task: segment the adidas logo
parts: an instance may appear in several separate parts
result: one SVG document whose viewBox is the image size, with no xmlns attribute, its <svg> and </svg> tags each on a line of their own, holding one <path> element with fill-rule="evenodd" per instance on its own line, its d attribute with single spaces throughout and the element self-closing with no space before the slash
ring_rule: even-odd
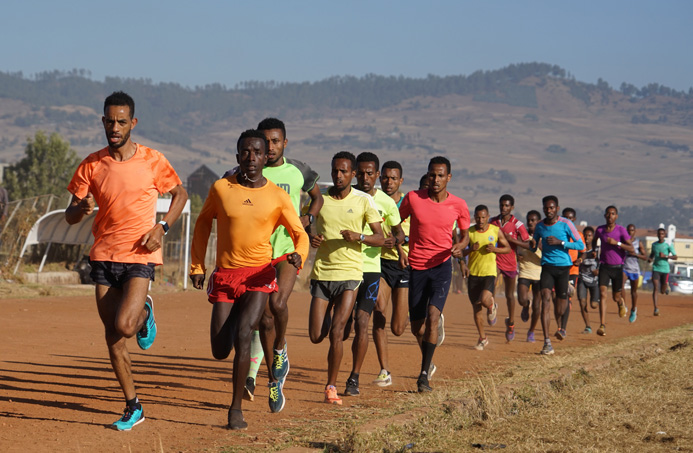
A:
<svg viewBox="0 0 693 453">
<path fill-rule="evenodd" d="M 250 199 L 247 199 L 243 201 L 243 205 L 248 206 L 253 206 L 253 205 Z"/>
</svg>

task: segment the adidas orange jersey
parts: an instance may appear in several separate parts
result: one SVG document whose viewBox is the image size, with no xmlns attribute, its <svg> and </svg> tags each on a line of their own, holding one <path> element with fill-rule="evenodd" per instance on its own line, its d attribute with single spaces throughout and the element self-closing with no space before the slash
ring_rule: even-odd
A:
<svg viewBox="0 0 693 453">
<path fill-rule="evenodd" d="M 204 260 L 213 219 L 217 219 L 217 244 L 216 267 L 229 269 L 245 267 L 255 267 L 270 263 L 272 258 L 272 249 L 270 238 L 274 230 L 280 225 L 284 226 L 295 244 L 296 251 L 301 256 L 304 264 L 308 254 L 309 240 L 288 194 L 270 181 L 261 188 L 249 188 L 239 184 L 234 174 L 218 180 L 213 184 L 195 225 L 191 253 L 192 257 L 190 275 L 205 273 Z"/>
</svg>

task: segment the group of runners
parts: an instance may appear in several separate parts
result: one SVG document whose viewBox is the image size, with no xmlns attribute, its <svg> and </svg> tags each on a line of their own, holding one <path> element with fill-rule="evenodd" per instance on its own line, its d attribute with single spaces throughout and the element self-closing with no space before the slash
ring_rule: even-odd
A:
<svg viewBox="0 0 693 453">
<path fill-rule="evenodd" d="M 491 219 L 488 206 L 475 206 L 473 226 L 466 201 L 446 191 L 452 175 L 451 162 L 443 156 L 431 158 L 418 190 L 402 193 L 403 167 L 396 161 L 380 162 L 374 153 L 338 152 L 331 159 L 332 186 L 320 191 L 317 174 L 306 164 L 283 155 L 288 142 L 284 122 L 269 117 L 241 134 L 237 142 L 236 166 L 212 185 L 195 225 L 192 244 L 190 277 L 195 288 L 203 290 L 206 277 L 205 256 L 214 219 L 217 223 L 216 263 L 207 283 L 208 300 L 212 304 L 210 331 L 212 354 L 218 360 L 226 359 L 234 348 L 232 400 L 227 421 L 230 429 L 246 429 L 241 402 L 255 399 L 256 376 L 264 356 L 267 367 L 270 411 L 279 413 L 285 406 L 284 384 L 290 369 L 287 340 L 288 299 L 311 246 L 316 249 L 310 280 L 309 338 L 314 344 L 329 339 L 324 402 L 341 405 L 338 376 L 346 342 L 352 334 L 352 368 L 341 396 L 360 395 L 360 373 L 368 347 L 370 325 L 381 370 L 373 383 L 383 387 L 391 385 L 386 314 L 391 304 L 390 331 L 397 336 L 404 334 L 408 322 L 422 353 L 416 391 L 431 392 L 430 381 L 436 371 L 432 356 L 445 337 L 443 310 L 451 284 L 453 265 L 468 279 L 468 292 L 479 334 L 476 349 L 483 350 L 488 343 L 482 311 L 486 309 L 486 324 L 495 325 L 498 309 L 494 297 L 496 278 L 502 275 L 508 309 L 504 332 L 508 342 L 515 338 L 515 302 L 521 306 L 521 320 L 531 321 L 526 341 L 532 341 L 540 318 L 545 342 L 540 354 L 554 354 L 550 337 L 551 305 L 559 328 L 554 336 L 564 340 L 572 293 L 577 291 L 586 333 L 591 333 L 587 308 L 588 296 L 592 308 L 600 307 L 599 335 L 606 335 L 606 294 L 609 281 L 622 318 L 628 314 L 623 296 L 623 264 L 633 292 L 630 322 L 637 318 L 637 259 L 648 259 L 629 226 L 628 230 L 616 224 L 619 212 L 612 205 L 605 210 L 606 225 L 577 232 L 574 209 L 561 210 L 555 195 L 542 199 L 544 219 L 537 210 L 527 213 L 527 227 L 513 215 L 514 198 L 504 194 L 499 201 L 500 214 Z M 90 255 L 98 311 L 104 326 L 111 363 L 127 403 L 122 417 L 112 425 L 119 430 L 128 430 L 144 420 L 144 412 L 136 394 L 126 340 L 136 335 L 139 348 L 148 349 L 156 337 L 153 300 L 147 293 L 156 265 L 161 264 L 161 239 L 181 214 L 188 196 L 172 166 L 161 153 L 131 141 L 130 132 L 136 125 L 134 101 L 124 92 L 115 92 L 105 100 L 103 122 L 109 146 L 87 157 L 78 168 L 68 188 L 74 197 L 66 211 L 67 222 L 75 224 L 98 208 L 93 228 L 95 240 Z M 666 261 L 677 257 L 661 236 L 649 259 L 654 260 L 656 293 L 662 286 Z M 170 208 L 159 223 L 154 223 L 158 194 L 171 194 Z M 311 202 L 301 207 L 301 192 L 307 193 Z"/>
</svg>

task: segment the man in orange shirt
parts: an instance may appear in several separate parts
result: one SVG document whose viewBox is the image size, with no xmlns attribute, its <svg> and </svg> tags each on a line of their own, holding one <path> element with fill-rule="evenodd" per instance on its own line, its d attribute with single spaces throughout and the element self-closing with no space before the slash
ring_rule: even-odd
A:
<svg viewBox="0 0 693 453">
<path fill-rule="evenodd" d="M 75 224 L 94 211 L 95 203 L 99 209 L 93 224 L 94 243 L 90 251 L 91 277 L 96 282 L 95 292 L 98 311 L 104 326 L 111 363 L 127 402 L 123 416 L 112 425 L 117 430 L 129 430 L 144 420 L 143 410 L 136 394 L 126 340 L 137 334 L 137 344 L 143 349 L 151 347 L 157 332 L 153 311 L 153 301 L 147 294 L 150 281 L 154 281 L 154 266 L 162 264 L 161 242 L 170 225 L 178 219 L 188 198 L 178 176 L 166 158 L 159 152 L 133 142 L 130 137 L 131 131 L 136 125 L 134 102 L 130 96 L 122 92 L 115 92 L 105 99 L 102 121 L 108 141 L 107 147 L 88 156 L 78 167 L 68 187 L 73 196 L 65 215 L 68 223 Z M 172 194 L 169 211 L 159 223 L 155 223 L 156 209 L 158 194 Z"/>
<path fill-rule="evenodd" d="M 274 264 L 285 259 L 298 270 L 307 257 L 309 244 L 308 237 L 288 194 L 263 176 L 263 167 L 267 164 L 269 146 L 264 131 L 249 130 L 242 133 L 237 143 L 238 173 L 224 177 L 213 184 L 196 223 L 193 236 L 190 276 L 195 288 L 202 290 L 205 278 L 204 260 L 213 219 L 217 219 L 217 245 L 216 268 L 211 274 L 208 289 L 209 302 L 213 304 L 210 333 L 213 356 L 220 361 L 227 358 L 235 345 L 236 350 L 233 369 L 233 395 L 228 414 L 228 428 L 233 429 L 247 429 L 242 412 L 242 404 L 246 379 L 250 365 L 250 348 L 252 333 L 260 320 L 268 301 L 268 295 L 278 290 Z M 295 251 L 272 260 L 271 234 L 280 225 L 284 226 L 295 247 Z M 283 386 L 285 377 L 269 383 L 270 407 L 273 412 L 281 411 L 284 405 Z"/>
</svg>

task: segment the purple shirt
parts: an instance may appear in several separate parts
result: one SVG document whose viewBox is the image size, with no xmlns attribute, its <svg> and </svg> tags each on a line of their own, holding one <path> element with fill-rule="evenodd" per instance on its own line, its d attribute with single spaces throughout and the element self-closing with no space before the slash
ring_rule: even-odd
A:
<svg viewBox="0 0 693 453">
<path fill-rule="evenodd" d="M 608 244 L 607 239 L 610 237 L 614 239 L 618 242 L 623 242 L 631 239 L 626 229 L 626 228 L 620 225 L 615 225 L 611 232 L 607 232 L 607 225 L 602 225 L 597 228 L 595 232 L 595 240 L 600 239 L 601 241 L 601 253 L 599 261 L 602 263 L 609 265 L 623 265 L 627 252 L 615 244 L 614 245 Z"/>
</svg>

